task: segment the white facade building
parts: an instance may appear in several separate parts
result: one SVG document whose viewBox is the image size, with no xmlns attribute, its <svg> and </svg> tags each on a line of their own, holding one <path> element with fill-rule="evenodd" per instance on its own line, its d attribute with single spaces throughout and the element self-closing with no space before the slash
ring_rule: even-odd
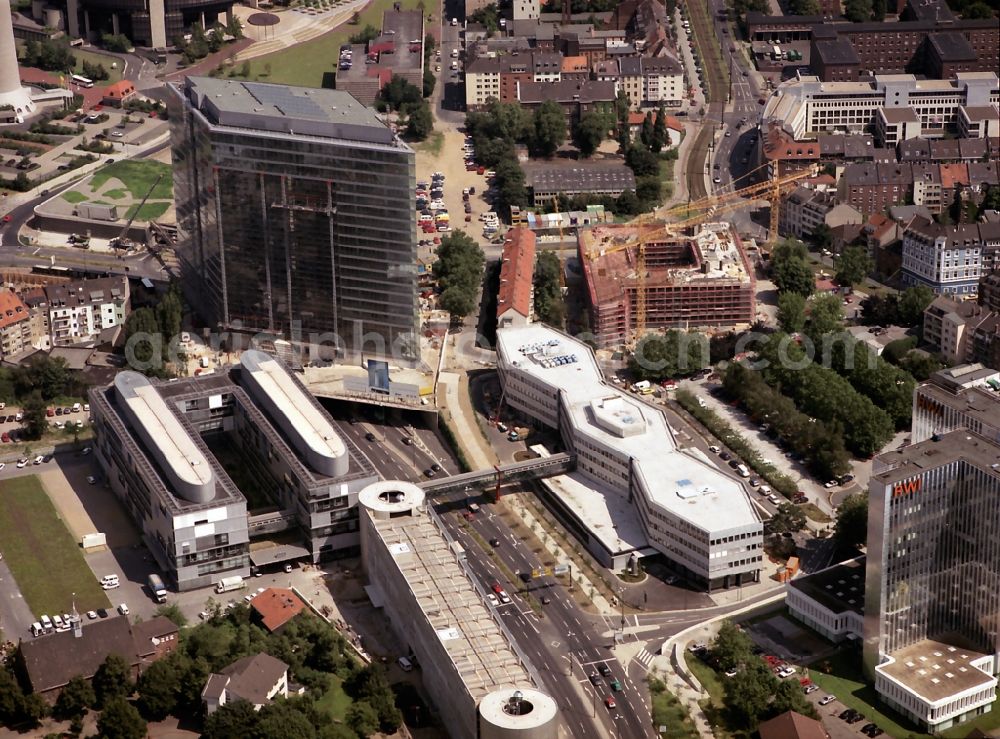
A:
<svg viewBox="0 0 1000 739">
<path fill-rule="evenodd" d="M 936 223 L 913 223 L 904 232 L 902 243 L 902 279 L 907 285 L 928 285 L 936 294 L 949 294 L 961 297 L 971 297 L 977 295 L 979 279 L 982 273 L 983 245 L 978 227 L 972 224 L 946 226 Z"/>
<path fill-rule="evenodd" d="M 589 346 L 544 325 L 497 330 L 498 366 L 507 404 L 539 423 L 558 430 L 568 450 L 577 456 L 577 473 L 592 480 L 610 495 L 620 496 L 632 503 L 650 545 L 707 588 L 732 586 L 759 579 L 762 557 L 763 526 L 742 484 L 722 472 L 708 460 L 680 450 L 663 412 L 606 383 Z"/>
<path fill-rule="evenodd" d="M 786 132 L 798 139 L 823 132 L 838 133 L 861 133 L 879 122 L 878 111 L 884 108 L 911 108 L 920 126 L 912 125 L 907 129 L 909 134 L 916 132 L 925 137 L 943 136 L 947 124 L 959 123 L 961 106 L 969 108 L 996 107 L 1000 102 L 1000 82 L 994 72 L 964 72 L 949 80 L 926 80 L 907 74 L 876 75 L 873 81 L 845 82 L 824 82 L 815 76 L 802 76 L 781 84 L 767 101 L 762 119 L 779 121 Z"/>
<path fill-rule="evenodd" d="M 127 277 L 109 277 L 49 286 L 45 288 L 49 309 L 49 323 L 53 345 L 65 345 L 95 339 L 103 330 L 123 325 L 128 315 L 130 291 Z"/>
</svg>

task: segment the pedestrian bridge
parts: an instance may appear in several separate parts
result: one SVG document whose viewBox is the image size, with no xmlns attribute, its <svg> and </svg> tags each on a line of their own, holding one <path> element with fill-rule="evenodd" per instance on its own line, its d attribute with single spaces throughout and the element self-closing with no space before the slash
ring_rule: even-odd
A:
<svg viewBox="0 0 1000 739">
<path fill-rule="evenodd" d="M 566 473 L 575 469 L 575 455 L 567 453 L 559 453 L 553 455 L 502 465 L 490 470 L 475 471 L 424 482 L 420 485 L 428 497 L 459 491 L 468 492 L 475 490 L 481 491 L 495 488 L 498 483 L 505 484 L 540 479 Z"/>
</svg>

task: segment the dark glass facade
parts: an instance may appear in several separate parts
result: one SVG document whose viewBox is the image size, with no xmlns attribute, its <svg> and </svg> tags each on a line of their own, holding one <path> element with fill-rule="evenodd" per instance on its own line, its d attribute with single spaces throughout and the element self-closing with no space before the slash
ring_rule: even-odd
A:
<svg viewBox="0 0 1000 739">
<path fill-rule="evenodd" d="M 175 198 L 179 231 L 178 253 L 189 301 L 212 327 L 251 334 L 266 333 L 306 348 L 323 345 L 323 357 L 332 357 L 335 342 L 340 355 L 386 355 L 403 360 L 415 359 L 417 341 L 416 224 L 411 202 L 416 169 L 413 151 L 401 142 L 384 143 L 218 124 L 194 106 L 182 90 L 171 87 L 171 116 Z"/>
</svg>

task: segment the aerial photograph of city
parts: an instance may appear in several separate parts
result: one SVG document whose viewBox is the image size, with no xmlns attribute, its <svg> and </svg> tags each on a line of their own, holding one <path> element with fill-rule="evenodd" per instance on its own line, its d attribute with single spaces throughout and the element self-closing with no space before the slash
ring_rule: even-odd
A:
<svg viewBox="0 0 1000 739">
<path fill-rule="evenodd" d="M 1000 0 L 105 0 L 0 0 L 0 739 L 965 739 L 1000 735 Z"/>
</svg>

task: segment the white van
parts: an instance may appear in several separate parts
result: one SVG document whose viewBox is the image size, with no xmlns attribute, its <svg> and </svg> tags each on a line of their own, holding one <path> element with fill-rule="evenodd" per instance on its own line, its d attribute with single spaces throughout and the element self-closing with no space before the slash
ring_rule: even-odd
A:
<svg viewBox="0 0 1000 739">
<path fill-rule="evenodd" d="M 744 464 L 739 464 L 736 469 L 738 473 L 741 477 L 746 478 L 750 477 L 750 471 Z"/>
<path fill-rule="evenodd" d="M 406 657 L 400 657 L 397 661 L 398 665 L 404 672 L 408 672 L 413 669 L 413 665 L 411 661 Z"/>
<path fill-rule="evenodd" d="M 48 615 L 43 614 L 40 618 L 40 622 L 43 628 L 46 632 L 51 631 L 53 627 L 53 623 Z"/>
<path fill-rule="evenodd" d="M 31 633 L 33 637 L 37 637 L 45 633 L 45 628 L 39 622 L 35 622 L 30 626 Z"/>
<path fill-rule="evenodd" d="M 64 622 L 62 618 L 59 614 L 55 614 L 52 618 L 52 622 L 57 632 L 58 631 L 62 631 L 66 629 Z"/>
<path fill-rule="evenodd" d="M 102 577 L 101 582 L 102 588 L 106 590 L 113 589 L 119 587 L 119 576 L 112 574 L 110 575 L 106 575 Z"/>
</svg>

